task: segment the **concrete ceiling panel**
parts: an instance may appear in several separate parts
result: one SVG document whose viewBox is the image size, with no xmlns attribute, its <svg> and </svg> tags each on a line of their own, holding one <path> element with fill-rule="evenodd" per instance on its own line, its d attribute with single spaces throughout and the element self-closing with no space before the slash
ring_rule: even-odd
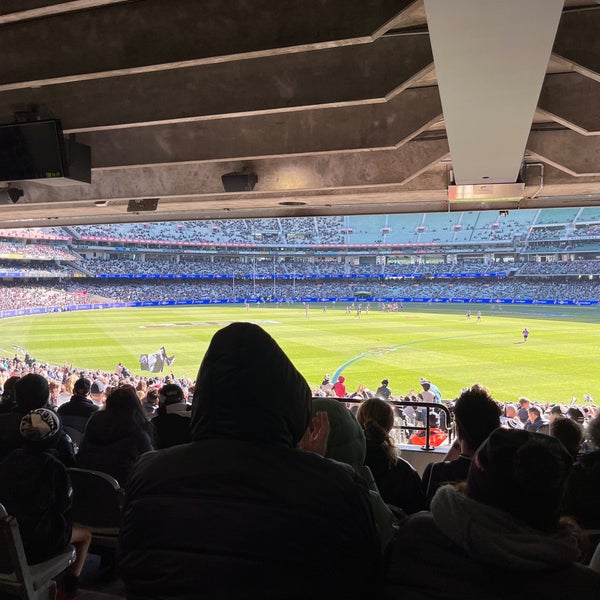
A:
<svg viewBox="0 0 600 600">
<path fill-rule="evenodd" d="M 600 176 L 600 136 L 583 136 L 576 132 L 568 130 L 552 130 L 532 131 L 527 142 L 527 149 L 544 161 L 572 175 L 579 176 Z"/>
<path fill-rule="evenodd" d="M 111 130 L 79 134 L 77 140 L 93 147 L 92 164 L 94 168 L 108 168 L 126 165 L 133 166 L 182 162 L 238 160 L 270 156 L 351 151 L 390 148 L 398 146 L 419 134 L 441 118 L 442 113 L 437 88 L 416 88 L 406 90 L 385 104 L 366 105 L 268 115 L 185 123 L 174 125 Z"/>
<path fill-rule="evenodd" d="M 327 49 L 319 52 L 304 52 L 251 59 L 241 62 L 229 62 L 116 77 L 112 78 L 109 87 L 103 78 L 30 89 L 9 90 L 0 95 L 0 122 L 10 122 L 16 109 L 36 104 L 43 115 L 60 116 L 65 131 L 76 131 L 161 122 L 177 122 L 234 115 L 289 110 L 301 107 L 382 101 L 400 91 L 434 67 L 428 35 L 416 34 L 381 38 L 373 43 Z"/>
<path fill-rule="evenodd" d="M 570 128 L 583 135 L 600 135 L 600 112 L 598 108 L 600 104 L 600 81 L 593 80 L 578 73 L 548 74 L 543 85 L 538 105 L 538 109 L 545 112 L 553 120 Z"/>
<path fill-rule="evenodd" d="M 573 65 L 581 72 L 591 77 L 600 77 L 600 6 L 587 6 L 564 12 L 561 18 L 553 48 L 553 53 L 560 56 Z"/>
<path fill-rule="evenodd" d="M 222 0 L 146 0 L 111 5 L 34 20 L 8 24 L 0 28 L 0 45 L 3 49 L 3 67 L 0 73 L 0 89 L 33 82 L 42 83 L 84 79 L 113 74 L 139 72 L 146 70 L 243 58 L 299 49 L 319 48 L 367 42 L 415 0 L 364 0 L 357 2 L 342 0 L 323 0 L 309 4 L 295 0 L 277 0 L 277 11 L 273 10 L 273 0 L 228 0 L 225 11 Z"/>
</svg>

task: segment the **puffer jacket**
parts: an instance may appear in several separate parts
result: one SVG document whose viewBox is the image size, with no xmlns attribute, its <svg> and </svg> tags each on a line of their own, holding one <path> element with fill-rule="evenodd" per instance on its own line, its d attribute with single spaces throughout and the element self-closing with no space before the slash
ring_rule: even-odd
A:
<svg viewBox="0 0 600 600">
<path fill-rule="evenodd" d="M 330 459 L 338 461 L 352 468 L 351 473 L 363 484 L 369 489 L 369 499 L 373 510 L 383 552 L 392 540 L 396 530 L 396 519 L 393 513 L 386 505 L 380 494 L 372 472 L 365 464 L 366 450 L 366 444 L 364 432 L 354 416 L 344 404 L 335 399 L 321 398 L 313 398 L 312 414 L 323 411 L 327 413 L 330 426 L 330 432 L 325 456 Z"/>
<path fill-rule="evenodd" d="M 191 422 L 192 442 L 145 455 L 134 469 L 127 492 L 118 553 L 119 571 L 124 580 L 128 598 L 191 599 L 308 598 L 365 597 L 379 566 L 379 544 L 367 493 L 342 466 L 296 447 L 310 420 L 310 388 L 273 339 L 257 325 L 236 322 L 216 333 L 201 364 L 194 396 Z"/>
</svg>

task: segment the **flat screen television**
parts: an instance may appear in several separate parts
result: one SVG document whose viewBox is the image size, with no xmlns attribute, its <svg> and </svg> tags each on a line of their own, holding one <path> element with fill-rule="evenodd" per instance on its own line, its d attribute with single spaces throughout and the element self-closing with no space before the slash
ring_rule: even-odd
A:
<svg viewBox="0 0 600 600">
<path fill-rule="evenodd" d="M 0 125 L 0 181 L 7 182 L 44 179 L 48 180 L 65 177 L 69 177 L 68 162 L 66 158 L 64 140 L 60 120 L 49 120 L 15 123 Z"/>
</svg>

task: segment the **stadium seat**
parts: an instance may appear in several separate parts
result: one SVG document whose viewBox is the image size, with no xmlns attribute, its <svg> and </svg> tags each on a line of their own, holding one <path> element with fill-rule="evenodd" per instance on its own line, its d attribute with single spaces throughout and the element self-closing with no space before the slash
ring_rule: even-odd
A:
<svg viewBox="0 0 600 600">
<path fill-rule="evenodd" d="M 0 554 L 0 593 L 1 597 L 13 596 L 27 600 L 44 600 L 54 597 L 49 593 L 54 590 L 53 578 L 63 572 L 75 559 L 75 550 L 73 546 L 68 546 L 64 552 L 44 562 L 32 565 L 27 563 L 18 525 L 16 518 L 8 515 L 4 506 L 0 504 L 0 529 L 1 533 Z"/>
<path fill-rule="evenodd" d="M 70 468 L 68 471 L 73 489 L 72 514 L 73 522 L 92 530 L 92 546 L 116 548 L 121 516 L 123 494 L 119 484 L 114 478 L 107 474 L 99 471 L 75 468 Z"/>
</svg>

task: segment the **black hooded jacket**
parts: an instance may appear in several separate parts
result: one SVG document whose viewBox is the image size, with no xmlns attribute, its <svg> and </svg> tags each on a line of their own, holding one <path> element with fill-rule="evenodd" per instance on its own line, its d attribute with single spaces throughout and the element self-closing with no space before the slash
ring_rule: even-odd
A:
<svg viewBox="0 0 600 600">
<path fill-rule="evenodd" d="M 125 581 L 128 598 L 216 599 L 229 598 L 354 598 L 365 594 L 378 563 L 379 544 L 366 491 L 338 464 L 295 448 L 309 423 L 311 394 L 308 385 L 273 339 L 258 326 L 246 323 L 234 323 L 215 334 L 199 370 L 192 411 L 192 442 L 143 456 L 136 467 L 129 484 L 121 532 L 119 552 L 120 573 Z"/>
</svg>

